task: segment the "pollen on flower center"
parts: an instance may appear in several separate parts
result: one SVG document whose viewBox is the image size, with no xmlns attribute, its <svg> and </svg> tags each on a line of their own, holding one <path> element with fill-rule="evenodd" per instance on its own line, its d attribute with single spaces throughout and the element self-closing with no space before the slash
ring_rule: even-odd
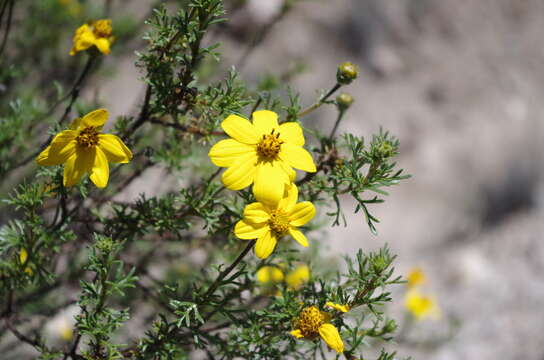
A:
<svg viewBox="0 0 544 360">
<path fill-rule="evenodd" d="M 79 146 L 88 147 L 92 147 L 97 145 L 98 143 L 98 132 L 95 127 L 85 127 L 79 134 L 76 139 L 77 143 Z"/>
<path fill-rule="evenodd" d="M 289 227 L 289 217 L 284 213 L 278 210 L 273 210 L 270 215 L 270 217 L 268 222 L 271 229 L 276 235 L 283 235 L 288 231 Z"/>
<path fill-rule="evenodd" d="M 261 140 L 257 145 L 257 152 L 259 156 L 264 158 L 268 160 L 272 160 L 275 159 L 280 151 L 283 141 L 279 139 L 279 133 L 274 134 L 274 128 L 271 133 L 263 136 Z"/>
<path fill-rule="evenodd" d="M 306 338 L 311 339 L 317 337 L 319 334 L 319 327 L 325 323 L 325 314 L 319 310 L 316 306 L 310 306 L 302 310 L 299 316 L 295 321 L 295 327 L 301 331 L 302 335 Z"/>
<path fill-rule="evenodd" d="M 93 33 L 98 37 L 106 38 L 110 37 L 112 33 L 111 20 L 107 19 L 108 20 L 98 20 L 93 23 Z"/>
</svg>

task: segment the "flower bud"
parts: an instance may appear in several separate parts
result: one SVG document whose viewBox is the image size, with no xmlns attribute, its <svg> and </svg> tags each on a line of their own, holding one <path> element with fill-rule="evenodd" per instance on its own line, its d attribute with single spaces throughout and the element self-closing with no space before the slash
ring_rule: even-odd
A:
<svg viewBox="0 0 544 360">
<path fill-rule="evenodd" d="M 383 329 L 384 333 L 392 333 L 397 329 L 397 325 L 395 321 L 396 320 L 391 319 L 387 321 L 386 324 Z"/>
<path fill-rule="evenodd" d="M 350 94 L 346 93 L 342 93 L 336 97 L 336 102 L 337 106 L 340 111 L 344 111 L 348 109 L 352 104 L 354 100 L 352 96 Z"/>
<path fill-rule="evenodd" d="M 346 85 L 351 83 L 352 81 L 358 77 L 358 73 L 359 71 L 358 67 L 354 64 L 350 62 L 345 62 L 341 64 L 340 64 L 338 68 L 337 69 L 337 81 L 339 84 Z"/>
<path fill-rule="evenodd" d="M 380 273 L 386 269 L 389 265 L 385 258 L 384 257 L 380 255 L 381 256 L 377 256 L 372 259 L 372 264 L 373 268 L 376 273 Z"/>
<path fill-rule="evenodd" d="M 385 141 L 381 143 L 379 147 L 379 152 L 383 159 L 388 158 L 394 155 L 394 151 L 393 147 L 390 142 L 386 141 Z"/>
</svg>

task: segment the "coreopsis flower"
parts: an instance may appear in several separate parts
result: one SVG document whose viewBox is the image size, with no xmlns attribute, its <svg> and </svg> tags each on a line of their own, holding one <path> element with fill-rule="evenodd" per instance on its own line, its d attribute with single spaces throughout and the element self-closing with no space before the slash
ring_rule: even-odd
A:
<svg viewBox="0 0 544 360">
<path fill-rule="evenodd" d="M 345 304 L 344 305 L 335 303 L 328 301 L 325 305 L 334 309 L 341 312 L 345 313 L 349 311 L 350 309 L 349 305 Z"/>
<path fill-rule="evenodd" d="M 220 124 L 231 139 L 222 140 L 213 146 L 209 153 L 209 157 L 216 166 L 229 168 L 222 174 L 222 182 L 230 190 L 240 190 L 254 183 L 253 190 L 264 203 L 276 203 L 281 197 L 284 191 L 284 185 L 289 184 L 295 179 L 296 175 L 294 168 L 309 172 L 315 172 L 316 168 L 310 153 L 303 148 L 305 141 L 301 126 L 294 122 L 289 122 L 278 125 L 278 115 L 274 112 L 267 110 L 260 110 L 252 114 L 253 122 L 237 115 L 230 115 Z"/>
<path fill-rule="evenodd" d="M 292 271 L 285 276 L 285 282 L 289 288 L 293 290 L 297 290 L 301 288 L 303 284 L 309 280 L 310 276 L 310 268 L 306 265 L 302 265 L 297 267 Z"/>
<path fill-rule="evenodd" d="M 412 288 L 420 285 L 425 283 L 427 279 L 425 274 L 422 270 L 422 269 L 418 267 L 419 268 L 414 268 L 408 273 L 407 278 L 407 284 L 409 288 Z"/>
<path fill-rule="evenodd" d="M 283 197 L 272 203 L 265 202 L 257 193 L 255 194 L 258 201 L 250 204 L 245 207 L 243 217 L 235 226 L 234 231 L 235 235 L 241 239 L 248 240 L 257 239 L 255 246 L 255 253 L 258 257 L 263 259 L 268 257 L 272 253 L 276 246 L 278 239 L 288 234 L 304 247 L 308 247 L 308 240 L 298 227 L 303 226 L 315 216 L 315 208 L 311 202 L 306 201 L 297 203 L 298 197 L 298 190 L 295 184 L 290 184 L 285 190 Z"/>
<path fill-rule="evenodd" d="M 39 165 L 46 166 L 65 164 L 64 170 L 63 183 L 65 187 L 74 186 L 85 173 L 90 174 L 90 179 L 97 187 L 102 188 L 107 185 L 109 177 L 109 163 L 128 163 L 133 155 L 120 138 L 111 134 L 104 134 L 100 132 L 109 115 L 107 109 L 99 109 L 89 113 L 82 118 L 78 118 L 73 121 L 69 130 L 65 130 L 56 135 L 49 146 L 39 154 L 36 160 Z"/>
<path fill-rule="evenodd" d="M 432 318 L 437 319 L 440 315 L 440 310 L 435 299 L 429 296 L 422 294 L 418 290 L 414 289 L 410 289 L 406 294 L 405 299 L 405 306 L 409 313 L 413 315 L 416 320 L 422 320 L 426 318 Z"/>
<path fill-rule="evenodd" d="M 111 19 L 102 19 L 94 21 L 89 24 L 84 24 L 76 30 L 73 40 L 73 46 L 70 52 L 70 55 L 74 55 L 78 52 L 86 50 L 94 46 L 102 53 L 106 55 L 110 53 L 110 47 L 114 39 L 112 35 Z"/>
<path fill-rule="evenodd" d="M 332 324 L 330 323 L 331 317 L 329 313 L 321 311 L 315 306 L 310 306 L 303 309 L 300 313 L 298 317 L 293 320 L 292 325 L 294 329 L 289 333 L 297 338 L 304 338 L 309 340 L 313 340 L 320 336 L 328 346 L 337 352 L 340 353 L 344 351 L 344 345 L 337 328 Z"/>
<path fill-rule="evenodd" d="M 284 277 L 284 274 L 281 269 L 276 266 L 263 266 L 257 271 L 256 275 L 257 279 L 260 283 L 267 284 L 277 284 L 283 281 Z"/>
<path fill-rule="evenodd" d="M 26 249 L 24 248 L 23 247 L 20 251 L 19 256 L 19 261 L 21 265 L 25 265 L 27 263 L 28 257 L 28 253 Z M 24 272 L 31 276 L 33 275 L 33 271 L 31 267 L 27 266 L 26 266 L 24 270 Z"/>
<path fill-rule="evenodd" d="M 293 270 L 285 275 L 280 266 L 271 266 L 267 265 L 260 268 L 256 273 L 257 281 L 266 286 L 273 288 L 284 281 L 288 288 L 292 290 L 298 290 L 303 284 L 309 280 L 310 276 L 310 271 L 308 265 L 302 265 L 298 266 Z M 281 296 L 281 291 L 276 291 L 275 295 Z"/>
</svg>

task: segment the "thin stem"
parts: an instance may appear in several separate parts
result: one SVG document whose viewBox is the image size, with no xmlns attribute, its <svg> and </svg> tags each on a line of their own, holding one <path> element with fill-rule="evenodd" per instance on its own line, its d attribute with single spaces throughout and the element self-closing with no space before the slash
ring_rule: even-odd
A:
<svg viewBox="0 0 544 360">
<path fill-rule="evenodd" d="M 345 111 L 344 110 L 340 110 L 337 118 L 333 128 L 329 136 L 329 140 L 333 141 L 332 140 L 334 137 L 340 122 L 341 122 L 345 113 Z"/>
<path fill-rule="evenodd" d="M 252 249 L 256 242 L 256 240 L 251 240 L 246 247 L 238 256 L 233 262 L 232 264 L 219 274 L 219 275 L 209 288 L 202 298 L 201 303 L 204 303 L 215 291 L 219 286 L 224 278 L 239 264 L 248 252 Z"/>
<path fill-rule="evenodd" d="M 321 106 L 322 104 L 326 102 L 331 95 L 339 89 L 342 85 L 338 83 L 336 83 L 330 90 L 315 103 L 310 106 L 297 114 L 299 118 L 309 114 L 310 113 Z"/>
</svg>

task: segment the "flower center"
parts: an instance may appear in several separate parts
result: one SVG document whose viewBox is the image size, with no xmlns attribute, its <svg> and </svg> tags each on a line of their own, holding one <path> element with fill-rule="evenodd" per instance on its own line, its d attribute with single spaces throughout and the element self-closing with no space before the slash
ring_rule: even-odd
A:
<svg viewBox="0 0 544 360">
<path fill-rule="evenodd" d="M 279 133 L 274 134 L 274 128 L 271 133 L 263 136 L 261 141 L 257 145 L 257 152 L 259 156 L 264 158 L 268 160 L 274 160 L 277 156 L 280 151 L 283 141 L 279 139 Z"/>
<path fill-rule="evenodd" d="M 76 138 L 77 143 L 79 146 L 86 147 L 92 147 L 97 145 L 98 143 L 98 132 L 95 127 L 87 127 L 82 130 Z"/>
<path fill-rule="evenodd" d="M 270 219 L 269 219 L 268 223 L 272 231 L 278 236 L 285 234 L 289 228 L 289 217 L 284 213 L 278 210 L 273 210 L 270 215 Z"/>
<path fill-rule="evenodd" d="M 105 20 L 98 20 L 93 23 L 93 33 L 98 37 L 102 38 L 106 38 L 110 37 L 112 33 L 111 20 L 107 19 Z"/>
<path fill-rule="evenodd" d="M 325 315 L 318 308 L 314 306 L 310 306 L 302 310 L 296 322 L 295 327 L 299 329 L 304 337 L 310 339 L 314 338 L 319 335 L 319 327 L 325 323 Z"/>
</svg>

